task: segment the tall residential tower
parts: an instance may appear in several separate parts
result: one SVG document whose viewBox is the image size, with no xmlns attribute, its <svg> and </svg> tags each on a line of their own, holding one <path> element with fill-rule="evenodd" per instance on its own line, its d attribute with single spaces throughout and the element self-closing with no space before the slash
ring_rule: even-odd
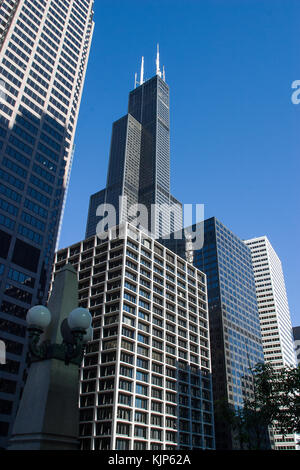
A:
<svg viewBox="0 0 300 470">
<path fill-rule="evenodd" d="M 75 133 L 94 25 L 93 18 L 93 0 L 5 0 L 0 2 L 0 150 L 0 321 L 1 339 L 5 342 L 7 350 L 7 364 L 0 369 L 0 447 L 5 446 L 21 392 L 25 359 L 25 319 L 28 308 L 46 299 L 53 258 L 58 236 L 71 167 Z"/>
</svg>

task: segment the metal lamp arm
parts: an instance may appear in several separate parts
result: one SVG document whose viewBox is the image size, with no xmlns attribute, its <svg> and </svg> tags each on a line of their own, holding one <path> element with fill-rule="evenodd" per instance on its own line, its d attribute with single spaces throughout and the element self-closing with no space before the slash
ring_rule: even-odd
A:
<svg viewBox="0 0 300 470">
<path fill-rule="evenodd" d="M 29 328 L 29 352 L 32 357 L 40 359 L 45 359 L 47 355 L 47 347 L 48 347 L 47 343 L 43 343 L 40 345 L 38 345 L 42 331 L 37 328 Z"/>
</svg>

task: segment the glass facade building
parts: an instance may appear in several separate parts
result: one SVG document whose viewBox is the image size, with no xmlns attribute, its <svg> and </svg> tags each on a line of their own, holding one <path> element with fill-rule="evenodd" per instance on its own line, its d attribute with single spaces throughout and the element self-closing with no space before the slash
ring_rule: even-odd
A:
<svg viewBox="0 0 300 470">
<path fill-rule="evenodd" d="M 172 231 L 179 230 L 182 226 L 182 205 L 170 193 L 170 138 L 169 115 L 169 87 L 158 74 L 151 78 L 130 92 L 129 97 L 128 114 L 114 123 L 112 133 L 109 164 L 106 188 L 91 196 L 86 232 L 87 237 L 97 234 L 97 224 L 100 218 L 96 216 L 97 206 L 104 203 L 111 204 L 116 208 L 117 216 L 116 223 L 131 221 L 136 217 L 128 217 L 128 209 L 135 204 L 143 204 L 148 212 L 147 220 L 140 225 L 145 229 L 149 229 L 153 236 L 157 238 Z M 119 196 L 126 196 L 127 204 L 119 204 Z"/>
<path fill-rule="evenodd" d="M 209 310 L 210 332 L 211 345 L 214 401 L 225 400 L 236 409 L 243 406 L 243 397 L 251 398 L 253 393 L 252 377 L 249 368 L 264 360 L 253 270 L 250 250 L 239 238 L 214 217 L 204 221 L 204 243 L 202 248 L 193 252 L 194 257 L 193 264 L 206 274 Z M 231 449 L 238 448 L 238 443 L 226 424 L 216 417 L 215 421 L 216 441 L 216 449 Z M 183 257 L 185 254 L 185 240 L 171 240 L 161 241 Z M 188 227 L 187 231 L 192 232 L 196 227 Z"/>
<path fill-rule="evenodd" d="M 22 388 L 25 363 L 26 326 L 25 319 L 29 306 L 45 302 L 47 297 L 53 259 L 60 227 L 73 156 L 74 137 L 94 26 L 92 0 L 5 0 L 0 2 L 0 246 L 0 339 L 5 342 L 7 351 L 7 362 L 0 370 L 0 447 L 5 447 Z"/>
</svg>

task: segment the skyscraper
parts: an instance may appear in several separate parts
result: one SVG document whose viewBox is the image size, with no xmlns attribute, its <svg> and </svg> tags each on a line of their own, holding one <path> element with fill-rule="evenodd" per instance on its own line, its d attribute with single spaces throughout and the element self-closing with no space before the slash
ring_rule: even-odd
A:
<svg viewBox="0 0 300 470">
<path fill-rule="evenodd" d="M 288 303 L 282 266 L 281 262 L 270 242 L 266 236 L 245 240 L 245 244 L 250 247 L 254 272 L 256 290 L 262 337 L 264 356 L 265 361 L 270 363 L 276 368 L 287 366 L 295 367 L 296 365 L 292 328 Z M 291 435 L 284 437 L 278 433 L 274 435 L 275 443 L 277 449 L 295 449 L 295 437 Z"/>
<path fill-rule="evenodd" d="M 71 263 L 78 272 L 79 284 L 79 305 L 90 310 L 93 317 L 94 335 L 86 350 L 80 376 L 80 439 L 84 450 L 114 449 L 119 450 L 169 450 L 197 448 L 202 449 L 215 449 L 214 434 L 209 331 L 207 305 L 206 278 L 203 273 L 147 235 L 127 223 L 107 231 L 107 240 L 94 236 L 58 251 L 55 258 L 53 277 L 67 263 Z"/>
<path fill-rule="evenodd" d="M 128 114 L 116 121 L 113 125 L 106 189 L 91 196 L 87 226 L 86 237 L 94 235 L 97 231 L 97 223 L 100 219 L 95 215 L 98 205 L 105 203 L 114 205 L 117 212 L 117 223 L 133 220 L 128 214 L 128 209 L 135 204 L 142 204 L 146 207 L 148 215 L 142 228 L 152 229 L 152 235 L 157 238 L 172 231 L 179 230 L 182 226 L 182 205 L 170 194 L 170 135 L 169 112 L 169 89 L 160 70 L 158 52 L 156 75 L 144 82 L 142 66 L 140 85 L 129 93 Z M 119 202 L 120 196 L 126 196 L 128 205 Z"/>
<path fill-rule="evenodd" d="M 251 253 L 247 246 L 241 240 L 219 221 L 213 217 L 202 222 L 204 229 L 204 242 L 203 247 L 195 250 L 193 254 L 193 265 L 207 275 L 207 283 L 212 361 L 213 388 L 214 402 L 219 402 L 225 400 L 236 409 L 243 406 L 243 399 L 253 397 L 252 376 L 250 370 L 256 363 L 263 362 L 263 353 L 253 269 L 251 259 Z M 216 415 L 215 419 L 216 449 L 237 449 L 240 445 L 236 435 L 232 433 L 225 421 Z M 169 239 L 161 242 L 181 256 L 185 257 L 186 246 L 184 239 L 175 239 Z M 184 229 L 189 232 L 195 231 L 195 226 Z M 266 435 L 266 447 L 270 443 Z"/>
<path fill-rule="evenodd" d="M 93 31 L 93 0 L 5 0 L 0 3 L 0 73 L 1 83 L 0 124 L 0 271 L 1 279 L 0 302 L 0 322 L 1 339 L 5 342 L 7 350 L 7 364 L 1 367 L 0 392 L 0 447 L 5 446 L 21 392 L 25 359 L 25 316 L 30 305 L 41 303 L 46 299 L 55 248 L 60 225 L 72 161 L 74 138 Z"/>
</svg>

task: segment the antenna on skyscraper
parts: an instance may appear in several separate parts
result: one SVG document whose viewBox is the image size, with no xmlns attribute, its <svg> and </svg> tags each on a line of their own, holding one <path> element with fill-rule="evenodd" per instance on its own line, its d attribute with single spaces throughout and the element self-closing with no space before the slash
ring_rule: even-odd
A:
<svg viewBox="0 0 300 470">
<path fill-rule="evenodd" d="M 140 75 L 140 82 L 137 81 L 137 73 L 135 73 L 135 84 L 134 88 L 138 87 L 136 86 L 138 85 L 142 85 L 144 82 L 144 57 L 142 56 L 141 68 Z"/>
<path fill-rule="evenodd" d="M 144 57 L 142 56 L 141 68 L 140 79 L 140 84 L 141 86 L 144 82 Z"/>
<path fill-rule="evenodd" d="M 159 50 L 159 44 L 157 44 L 157 51 L 156 66 L 156 73 L 160 78 L 162 74 L 161 75 L 160 66 Z"/>
<path fill-rule="evenodd" d="M 162 77 L 165 82 L 165 69 L 163 65 L 163 77 Z"/>
</svg>

